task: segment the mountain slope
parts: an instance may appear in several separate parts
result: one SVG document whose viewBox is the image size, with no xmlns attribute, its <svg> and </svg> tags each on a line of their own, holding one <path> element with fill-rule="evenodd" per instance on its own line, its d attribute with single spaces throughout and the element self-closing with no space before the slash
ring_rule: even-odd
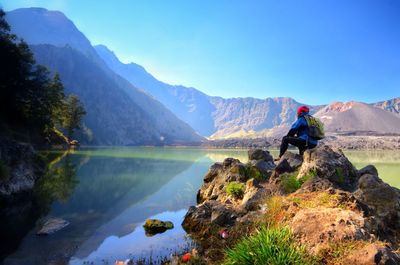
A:
<svg viewBox="0 0 400 265">
<path fill-rule="evenodd" d="M 31 47 L 38 62 L 59 73 L 65 87 L 67 93 L 75 94 L 79 96 L 86 107 L 87 113 L 85 121 L 88 127 L 92 129 L 94 136 L 93 144 L 102 145 L 132 145 L 155 144 L 198 141 L 201 138 L 192 132 L 189 126 L 181 122 L 167 111 L 157 102 L 158 106 L 152 102 L 154 110 L 150 113 L 132 101 L 130 96 L 108 74 L 85 56 L 70 47 L 57 47 L 50 45 L 32 45 Z M 148 96 L 143 94 L 143 98 L 147 100 Z M 160 126 L 161 121 L 165 121 L 164 125 Z M 153 117 L 156 115 L 161 115 L 158 117 Z M 171 124 L 175 126 L 167 126 Z"/>
<path fill-rule="evenodd" d="M 6 18 L 11 25 L 11 29 L 28 42 L 33 48 L 36 60 L 48 67 L 53 71 L 59 71 L 68 93 L 74 93 L 81 97 L 88 113 L 86 119 L 87 124 L 93 131 L 95 139 L 94 143 L 100 145 L 128 145 L 194 142 L 203 140 L 188 125 L 180 120 L 159 102 L 147 94 L 133 86 L 127 81 L 109 69 L 82 33 L 76 28 L 74 24 L 61 13 L 44 9 L 18 9 L 7 13 Z M 33 45 L 38 43 L 51 45 Z"/>
<path fill-rule="evenodd" d="M 197 131 L 203 135 L 215 138 L 225 137 L 231 135 L 239 135 L 243 132 L 258 131 L 272 128 L 276 126 L 284 126 L 288 125 L 296 119 L 296 108 L 302 104 L 290 98 L 269 98 L 265 99 L 247 98 L 236 98 L 226 99 L 219 97 L 210 97 L 196 89 L 187 87 L 170 85 L 157 80 L 141 66 L 134 63 L 126 64 L 120 62 L 116 55 L 104 45 L 97 45 L 95 48 L 100 57 L 105 61 L 107 65 L 117 73 L 124 77 L 134 85 L 141 88 L 149 93 L 159 100 L 181 119 L 185 121 Z M 314 110 L 320 107 L 313 107 Z"/>
<path fill-rule="evenodd" d="M 372 105 L 374 105 L 374 106 L 390 112 L 392 112 L 396 114 L 400 114 L 400 97 L 396 98 L 394 98 L 389 100 L 378 102 Z"/>
<path fill-rule="evenodd" d="M 367 104 L 358 102 L 335 102 L 323 108 L 314 115 L 319 118 L 324 122 L 326 131 L 329 132 L 350 132 L 359 131 L 385 133 L 400 133 L 400 116 Z"/>
<path fill-rule="evenodd" d="M 212 113 L 215 107 L 211 104 L 207 95 L 196 89 L 182 86 L 169 85 L 158 80 L 149 73 L 141 66 L 134 63 L 125 64 L 119 61 L 116 55 L 104 45 L 94 46 L 98 54 L 111 69 L 137 87 L 146 91 L 162 103 L 176 115 L 181 119 L 187 123 L 198 132 L 202 135 L 210 135 L 215 131 L 214 124 L 212 117 Z"/>
</svg>

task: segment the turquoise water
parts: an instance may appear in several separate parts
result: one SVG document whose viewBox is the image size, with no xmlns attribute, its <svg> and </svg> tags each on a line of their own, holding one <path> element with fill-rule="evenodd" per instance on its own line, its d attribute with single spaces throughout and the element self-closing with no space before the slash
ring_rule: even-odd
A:
<svg viewBox="0 0 400 265">
<path fill-rule="evenodd" d="M 106 148 L 84 149 L 67 154 L 54 152 L 46 154 L 52 160 L 49 172 L 41 182 L 36 196 L 41 215 L 34 220 L 32 225 L 17 243 L 18 247 L 4 259 L 4 264 L 112 264 L 117 260 L 136 259 L 158 259 L 169 256 L 172 252 L 181 252 L 193 244 L 182 229 L 180 225 L 188 207 L 195 204 L 196 192 L 201 185 L 203 177 L 211 164 L 227 157 L 235 157 L 246 163 L 248 150 L 213 150 L 182 148 L 149 148 L 128 147 L 124 148 Z M 359 168 L 371 163 L 376 165 L 382 179 L 394 186 L 400 187 L 400 152 L 364 152 L 347 152 L 349 159 Z M 66 228 L 52 235 L 40 237 L 35 234 L 42 219 L 48 217 L 59 217 L 71 222 Z M 172 221 L 176 228 L 149 238 L 145 235 L 142 225 L 147 218 L 156 218 Z"/>
</svg>

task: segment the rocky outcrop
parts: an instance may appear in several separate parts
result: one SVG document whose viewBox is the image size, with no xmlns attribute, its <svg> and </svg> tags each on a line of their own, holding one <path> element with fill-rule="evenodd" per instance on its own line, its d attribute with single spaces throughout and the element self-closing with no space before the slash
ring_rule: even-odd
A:
<svg viewBox="0 0 400 265">
<path fill-rule="evenodd" d="M 314 149 L 306 151 L 303 158 L 295 154 L 287 153 L 280 159 L 275 168 L 272 159 L 268 152 L 261 150 L 249 150 L 249 163 L 245 164 L 236 159 L 229 158 L 212 166 L 204 179 L 204 183 L 198 194 L 198 205 L 190 207 L 182 225 L 187 232 L 196 240 L 205 256 L 215 252 L 210 241 L 215 236 L 213 231 L 229 228 L 229 237 L 224 238 L 224 246 L 230 246 L 229 242 L 252 227 L 256 231 L 260 223 L 266 222 L 270 225 L 289 227 L 296 241 L 323 264 L 399 264 L 400 259 L 395 249 L 399 247 L 400 215 L 400 190 L 390 186 L 381 180 L 375 167 L 371 165 L 357 171 L 340 150 L 334 150 L 328 146 L 322 145 Z M 255 172 L 250 171 L 260 161 L 267 163 L 271 166 L 267 170 L 272 177 L 257 180 Z M 239 198 L 232 197 L 225 191 L 230 182 L 242 182 L 243 196 Z M 282 189 L 288 185 L 292 189 Z M 206 238 L 208 243 L 203 244 Z"/>
<path fill-rule="evenodd" d="M 242 217 L 250 211 L 256 210 L 260 208 L 260 201 L 266 196 L 271 193 L 270 189 L 265 185 L 275 166 L 273 158 L 268 151 L 257 149 L 248 151 L 249 162 L 246 164 L 241 163 L 238 159 L 227 158 L 221 163 L 216 163 L 211 166 L 204 178 L 204 183 L 198 192 L 197 197 L 198 205 L 190 207 L 186 215 L 182 225 L 187 232 L 197 232 L 202 231 L 211 225 L 223 226 L 229 226 L 233 225 L 238 217 Z M 238 197 L 228 191 L 231 183 L 236 183 L 241 184 L 237 187 L 244 187 L 241 192 L 243 196 Z"/>
<path fill-rule="evenodd" d="M 0 137 L 0 159 L 2 166 L 2 172 L 0 180 L 0 199 L 12 199 L 16 195 L 32 191 L 38 178 L 44 173 L 45 165 L 44 161 L 42 161 L 33 148 L 32 145 L 28 144 L 19 143 L 6 137 Z"/>
</svg>

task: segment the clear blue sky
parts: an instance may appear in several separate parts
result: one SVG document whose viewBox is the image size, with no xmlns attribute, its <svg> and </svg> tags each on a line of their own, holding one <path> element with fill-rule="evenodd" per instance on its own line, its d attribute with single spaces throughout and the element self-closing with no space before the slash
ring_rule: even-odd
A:
<svg viewBox="0 0 400 265">
<path fill-rule="evenodd" d="M 373 1 L 363 0 L 267 1 L 211 0 L 207 1 L 131 0 L 44 0 L 40 1 L 0 0 L 0 4 L 8 11 L 16 8 L 34 6 L 63 11 L 94 44 L 104 44 L 116 52 L 122 61 L 139 63 L 160 80 L 173 84 L 181 84 L 194 87 L 208 94 L 226 97 L 244 97 L 249 96 L 261 98 L 280 96 L 289 96 L 307 104 L 320 104 L 338 100 L 342 101 L 353 100 L 371 102 L 400 96 L 400 1 L 379 0 Z"/>
</svg>

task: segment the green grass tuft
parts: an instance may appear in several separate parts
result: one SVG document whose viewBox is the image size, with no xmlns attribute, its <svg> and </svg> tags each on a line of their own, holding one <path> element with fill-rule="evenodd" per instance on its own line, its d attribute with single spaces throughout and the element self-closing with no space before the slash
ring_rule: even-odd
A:
<svg viewBox="0 0 400 265">
<path fill-rule="evenodd" d="M 245 185 L 241 183 L 237 182 L 231 182 L 227 185 L 226 190 L 227 193 L 235 198 L 242 198 L 244 194 Z"/>
<path fill-rule="evenodd" d="M 281 176 L 281 186 L 283 189 L 285 193 L 290 193 L 294 192 L 300 188 L 302 184 L 297 178 L 297 174 L 296 173 L 292 173 L 290 174 L 286 173 L 282 175 Z"/>
<path fill-rule="evenodd" d="M 305 265 L 317 263 L 309 255 L 304 248 L 300 246 L 296 243 L 290 230 L 286 227 L 268 228 L 263 227 L 254 235 L 243 239 L 231 249 L 226 250 L 226 258 L 224 262 L 225 265 L 259 265 L 263 264 L 276 265 L 292 265 L 299 264 Z"/>
</svg>

